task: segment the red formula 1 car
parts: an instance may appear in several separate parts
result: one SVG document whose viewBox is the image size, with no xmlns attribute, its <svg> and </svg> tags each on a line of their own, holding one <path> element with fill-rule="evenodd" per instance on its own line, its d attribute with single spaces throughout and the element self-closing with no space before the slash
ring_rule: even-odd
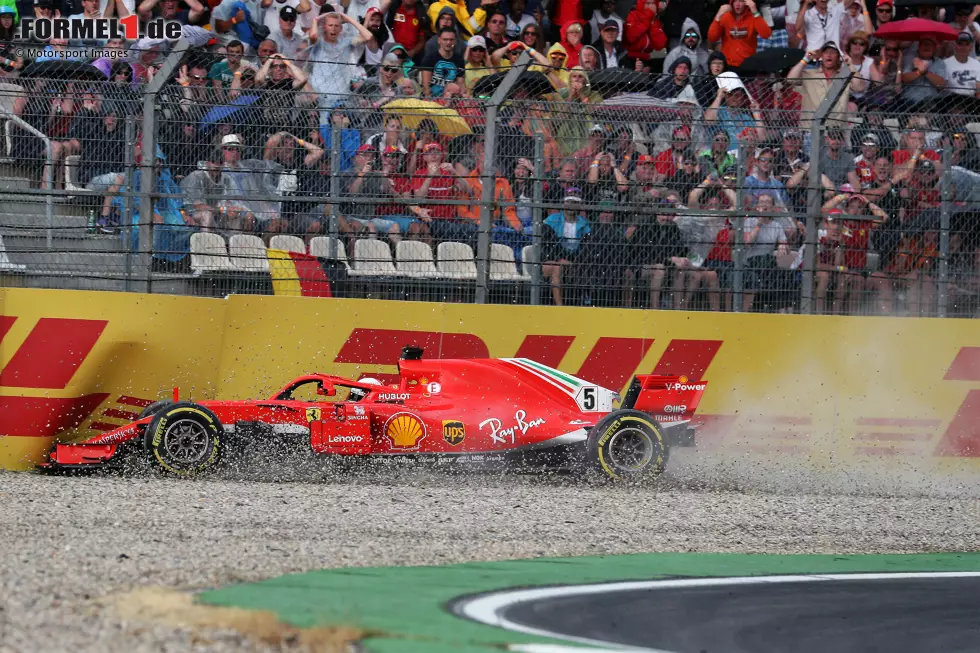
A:
<svg viewBox="0 0 980 653">
<path fill-rule="evenodd" d="M 142 457 L 166 472 L 183 477 L 213 469 L 231 445 L 254 443 L 259 436 L 289 435 L 316 453 L 337 456 L 406 456 L 452 464 L 475 463 L 534 465 L 555 469 L 590 469 L 612 479 L 658 474 L 664 470 L 672 446 L 694 446 L 692 419 L 707 384 L 703 380 L 690 384 L 685 377 L 637 375 L 625 396 L 528 359 L 422 359 L 422 349 L 406 347 L 399 362 L 399 384 L 387 386 L 368 379 L 357 381 L 324 374 L 301 375 L 268 400 L 177 402 L 164 400 L 147 407 L 136 421 L 78 444 L 56 444 L 43 468 L 54 469 L 100 468 L 126 452 Z"/>
</svg>

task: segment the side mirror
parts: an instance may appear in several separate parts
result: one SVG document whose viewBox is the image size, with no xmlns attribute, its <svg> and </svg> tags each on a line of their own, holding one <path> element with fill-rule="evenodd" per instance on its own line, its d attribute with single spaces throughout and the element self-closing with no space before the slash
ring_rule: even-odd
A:
<svg viewBox="0 0 980 653">
<path fill-rule="evenodd" d="M 338 393 L 332 384 L 324 384 L 322 383 L 317 385 L 317 394 L 321 396 L 334 396 Z"/>
</svg>

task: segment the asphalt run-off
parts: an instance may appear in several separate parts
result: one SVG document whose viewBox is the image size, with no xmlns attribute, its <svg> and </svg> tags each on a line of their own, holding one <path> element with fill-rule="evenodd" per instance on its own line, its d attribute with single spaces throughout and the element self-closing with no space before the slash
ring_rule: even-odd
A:
<svg viewBox="0 0 980 653">
<path fill-rule="evenodd" d="M 628 649 L 677 653 L 853 652 L 886 651 L 891 653 L 980 651 L 980 553 L 955 553 L 904 555 L 761 555 L 662 553 L 564 558 L 544 558 L 434 566 L 339 568 L 296 574 L 204 592 L 197 597 L 199 603 L 273 612 L 282 621 L 297 627 L 350 626 L 367 632 L 359 650 L 375 653 L 485 653 L 505 651 L 525 653 L 590 653 Z"/>
<path fill-rule="evenodd" d="M 887 651 L 897 653 L 980 651 L 980 572 L 895 574 L 849 574 L 678 579 L 522 589 L 494 593 L 457 602 L 452 609 L 462 617 L 517 632 L 595 646 L 631 647 L 637 650 L 678 653 L 767 653 L 786 652 L 803 653 Z"/>
</svg>

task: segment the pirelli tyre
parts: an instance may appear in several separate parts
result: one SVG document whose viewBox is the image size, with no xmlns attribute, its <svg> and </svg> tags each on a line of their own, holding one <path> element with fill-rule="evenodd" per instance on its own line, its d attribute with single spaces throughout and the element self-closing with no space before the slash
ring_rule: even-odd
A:
<svg viewBox="0 0 980 653">
<path fill-rule="evenodd" d="M 173 400 L 161 400 L 152 403 L 144 408 L 141 412 L 138 419 L 142 419 L 148 416 L 155 415 L 166 406 L 173 405 Z"/>
<path fill-rule="evenodd" d="M 592 473 L 604 479 L 617 481 L 646 479 L 663 473 L 667 463 L 668 449 L 661 426 L 648 414 L 639 411 L 623 409 L 615 411 L 603 418 L 590 430 L 587 442 L 587 463 Z"/>
<path fill-rule="evenodd" d="M 204 407 L 188 402 L 182 402 L 169 405 L 160 410 L 149 424 L 144 434 L 144 448 L 152 464 L 167 474 L 188 477 L 202 474 L 215 468 L 221 459 L 225 448 L 223 428 L 213 413 Z"/>
</svg>

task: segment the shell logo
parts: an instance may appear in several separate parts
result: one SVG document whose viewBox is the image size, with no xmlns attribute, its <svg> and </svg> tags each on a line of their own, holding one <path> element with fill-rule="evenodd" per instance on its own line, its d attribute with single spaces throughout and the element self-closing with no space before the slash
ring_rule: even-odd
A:
<svg viewBox="0 0 980 653">
<path fill-rule="evenodd" d="M 407 450 L 417 449 L 420 441 L 427 435 L 425 426 L 417 416 L 409 413 L 396 413 L 389 418 L 385 425 L 385 434 L 391 442 L 392 448 Z"/>
<path fill-rule="evenodd" d="M 679 383 L 682 384 L 686 384 L 688 381 L 688 377 L 684 376 L 680 376 L 678 380 Z"/>
</svg>

